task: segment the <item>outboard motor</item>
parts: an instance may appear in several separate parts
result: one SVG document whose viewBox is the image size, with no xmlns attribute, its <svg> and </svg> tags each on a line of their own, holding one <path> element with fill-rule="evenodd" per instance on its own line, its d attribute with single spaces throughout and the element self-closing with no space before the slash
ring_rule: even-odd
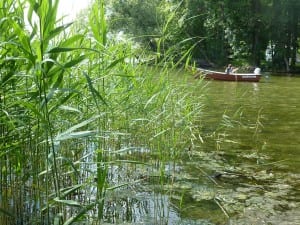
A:
<svg viewBox="0 0 300 225">
<path fill-rule="evenodd" d="M 260 75 L 261 73 L 261 69 L 258 67 L 256 67 L 254 71 L 255 76 L 256 75 Z"/>
</svg>

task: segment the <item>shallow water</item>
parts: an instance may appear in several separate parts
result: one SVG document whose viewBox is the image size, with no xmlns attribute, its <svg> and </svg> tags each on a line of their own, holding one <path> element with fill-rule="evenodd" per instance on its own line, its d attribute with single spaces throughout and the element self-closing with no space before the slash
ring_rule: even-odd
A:
<svg viewBox="0 0 300 225">
<path fill-rule="evenodd" d="M 207 81 L 206 106 L 203 119 L 203 130 L 206 135 L 204 145 L 193 151 L 191 157 L 192 161 L 187 166 L 188 173 L 193 177 L 200 173 L 203 177 L 195 183 L 201 191 L 192 189 L 190 193 L 191 199 L 190 203 L 195 204 L 195 210 L 186 211 L 186 217 L 204 218 L 214 224 L 297 224 L 300 220 L 300 136 L 300 77 L 286 77 L 270 76 L 264 78 L 258 83 L 246 83 Z M 210 213 L 202 214 L 206 211 L 195 203 L 207 204 L 204 208 Z M 213 192 L 207 196 L 207 192 Z M 210 205 L 214 205 L 213 210 Z"/>
<path fill-rule="evenodd" d="M 300 221 L 300 149 L 299 140 L 300 130 L 299 126 L 300 106 L 298 99 L 300 92 L 300 78 L 271 76 L 263 78 L 260 83 L 247 83 L 204 81 L 207 85 L 204 101 L 206 106 L 201 113 L 201 124 L 203 143 L 197 143 L 187 151 L 183 151 L 182 159 L 177 162 L 171 162 L 165 166 L 165 180 L 162 184 L 159 167 L 152 166 L 148 168 L 143 165 L 125 169 L 132 172 L 129 179 L 136 177 L 143 179 L 142 183 L 138 183 L 133 187 L 134 191 L 129 197 L 127 188 L 121 191 L 130 201 L 126 213 L 133 216 L 118 222 L 128 222 L 128 224 L 207 225 L 238 225 L 245 224 L 294 225 Z M 144 151 L 138 151 L 134 154 L 144 155 Z M 154 165 L 160 162 L 149 162 L 149 165 Z M 169 178 L 166 174 L 171 174 Z"/>
<path fill-rule="evenodd" d="M 117 220 L 128 224 L 207 225 L 241 225 L 245 224 L 294 225 L 300 221 L 300 146 L 299 140 L 300 130 L 299 126 L 300 106 L 298 99 L 300 92 L 300 78 L 268 76 L 263 78 L 260 83 L 247 83 L 204 81 L 207 85 L 204 101 L 206 106 L 200 114 L 202 119 L 201 124 L 203 143 L 197 143 L 187 151 L 183 151 L 181 159 L 177 162 L 171 162 L 164 167 L 166 176 L 162 184 L 159 165 L 157 167 L 141 165 L 125 169 L 131 172 L 129 179 L 136 177 L 143 180 L 132 187 L 133 193 L 127 188 L 120 190 L 129 201 L 126 208 L 126 215 L 132 215 L 128 218 Z M 126 174 L 119 166 L 115 168 L 114 174 Z M 137 150 L 134 154 L 146 154 Z M 160 162 L 149 162 L 149 165 L 154 165 Z M 106 221 L 112 223 L 110 215 Z M 125 203 L 115 202 L 120 205 Z"/>
<path fill-rule="evenodd" d="M 260 83 L 246 83 L 224 82 L 210 82 L 208 86 L 209 87 L 207 95 L 209 99 L 206 111 L 209 113 L 208 117 L 212 126 L 216 125 L 222 113 L 226 113 L 230 117 L 239 109 L 240 109 L 245 125 L 251 124 L 255 125 L 258 116 L 262 125 L 254 138 L 249 129 L 245 129 L 245 132 L 238 127 L 230 130 L 229 133 L 230 137 L 238 136 L 241 144 L 252 146 L 254 141 L 263 144 L 263 148 L 262 153 L 266 154 L 274 160 L 286 160 L 282 163 L 290 172 L 300 172 L 300 137 L 300 103 L 299 99 L 300 91 L 300 77 L 281 77 L 271 76 L 268 78 L 263 78 Z"/>
</svg>

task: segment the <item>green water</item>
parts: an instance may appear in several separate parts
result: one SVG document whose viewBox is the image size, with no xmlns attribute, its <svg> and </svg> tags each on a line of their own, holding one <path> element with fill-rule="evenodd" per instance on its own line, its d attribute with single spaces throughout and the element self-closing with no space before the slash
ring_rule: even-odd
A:
<svg viewBox="0 0 300 225">
<path fill-rule="evenodd" d="M 231 138 L 236 139 L 243 145 L 249 145 L 249 147 L 259 147 L 260 144 L 263 149 L 262 153 L 266 154 L 274 160 L 284 160 L 281 164 L 287 168 L 290 172 L 300 172 L 300 103 L 299 99 L 300 93 L 300 78 L 294 77 L 282 77 L 270 76 L 269 78 L 265 78 L 259 83 L 214 82 L 209 82 L 207 96 L 208 100 L 206 109 L 207 113 L 208 123 L 206 126 L 217 126 L 223 113 L 227 114 L 231 118 L 238 109 L 242 119 L 242 124 L 255 126 L 258 118 L 261 124 L 257 133 L 253 135 L 254 131 L 250 129 L 241 130 L 241 128 L 237 126 L 228 131 Z"/>
<path fill-rule="evenodd" d="M 200 126 L 203 143 L 199 142 L 188 148 L 177 162 L 171 162 L 165 170 L 174 176 L 174 180 L 164 186 L 165 192 L 150 192 L 154 196 L 149 198 L 149 192 L 139 192 L 149 207 L 147 213 L 141 213 L 136 216 L 146 224 L 215 225 L 247 225 L 251 224 L 286 225 L 300 224 L 300 147 L 299 142 L 300 128 L 299 124 L 300 110 L 300 103 L 298 99 L 300 92 L 300 78 L 290 77 L 269 76 L 264 78 L 258 83 L 204 81 L 206 85 L 205 92 L 200 91 L 194 95 L 202 95 L 205 106 L 200 112 L 202 120 Z M 158 222 L 152 221 L 156 214 L 160 215 Z M 150 221 L 145 220 L 147 214 L 151 216 Z M 190 85 L 196 85 L 194 80 L 190 80 Z M 150 182 L 150 190 L 154 183 Z"/>
<path fill-rule="evenodd" d="M 300 218 L 300 122 L 300 77 L 288 77 L 270 76 L 264 78 L 258 83 L 247 83 L 207 81 L 207 88 L 205 100 L 206 106 L 203 115 L 202 127 L 204 144 L 197 147 L 190 154 L 191 162 L 185 164 L 186 172 L 191 177 L 196 177 L 200 179 L 193 181 L 186 181 L 185 185 L 190 185 L 189 193 L 185 192 L 185 204 L 190 205 L 183 211 L 182 216 L 189 219 L 193 218 L 196 224 L 204 224 L 203 219 L 209 224 L 299 224 Z"/>
</svg>

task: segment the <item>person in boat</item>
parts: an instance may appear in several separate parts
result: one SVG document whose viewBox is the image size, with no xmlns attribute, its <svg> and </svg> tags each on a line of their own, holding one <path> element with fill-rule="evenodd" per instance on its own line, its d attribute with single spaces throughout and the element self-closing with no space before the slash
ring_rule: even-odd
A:
<svg viewBox="0 0 300 225">
<path fill-rule="evenodd" d="M 229 63 L 225 70 L 226 74 L 228 74 L 232 73 L 233 69 L 232 65 L 230 64 Z"/>
<path fill-rule="evenodd" d="M 233 64 L 228 64 L 227 68 L 226 68 L 225 72 L 228 74 L 234 73 L 238 68 L 235 68 L 231 65 Z"/>
</svg>

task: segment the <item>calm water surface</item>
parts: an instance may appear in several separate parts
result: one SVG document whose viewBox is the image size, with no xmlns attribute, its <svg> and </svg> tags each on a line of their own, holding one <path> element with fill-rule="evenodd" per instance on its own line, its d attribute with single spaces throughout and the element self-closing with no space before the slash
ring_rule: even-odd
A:
<svg viewBox="0 0 300 225">
<path fill-rule="evenodd" d="M 270 76 L 264 78 L 258 83 L 207 81 L 207 91 L 205 99 L 206 106 L 203 117 L 203 129 L 205 144 L 193 153 L 191 158 L 197 161 L 190 165 L 188 171 L 192 176 L 196 176 L 199 170 L 203 177 L 198 184 L 203 188 L 196 192 L 201 196 L 191 194 L 198 204 L 194 207 L 200 210 L 186 212 L 187 217 L 205 218 L 213 224 L 300 224 L 300 125 L 300 77 L 286 77 Z M 205 206 L 203 198 L 209 192 L 213 192 L 214 200 Z M 207 209 L 207 214 L 203 216 L 203 207 Z"/>
<path fill-rule="evenodd" d="M 240 141 L 248 144 L 252 146 L 254 141 L 264 145 L 262 150 L 275 160 L 285 160 L 282 164 L 286 165 L 290 171 L 296 172 L 300 172 L 300 103 L 299 99 L 300 95 L 300 77 L 282 77 L 270 76 L 269 78 L 265 78 L 259 83 L 248 83 L 222 82 L 214 81 L 208 83 L 206 114 L 207 122 L 213 127 L 218 126 L 218 122 L 223 120 L 221 118 L 224 113 L 230 117 L 236 116 L 237 109 L 242 121 L 246 125 L 256 125 L 258 119 L 261 124 L 255 138 L 249 129 L 241 133 L 240 127 L 236 127 L 230 130 L 232 133 L 228 134 L 233 137 L 236 135 L 240 137 Z"/>
</svg>

